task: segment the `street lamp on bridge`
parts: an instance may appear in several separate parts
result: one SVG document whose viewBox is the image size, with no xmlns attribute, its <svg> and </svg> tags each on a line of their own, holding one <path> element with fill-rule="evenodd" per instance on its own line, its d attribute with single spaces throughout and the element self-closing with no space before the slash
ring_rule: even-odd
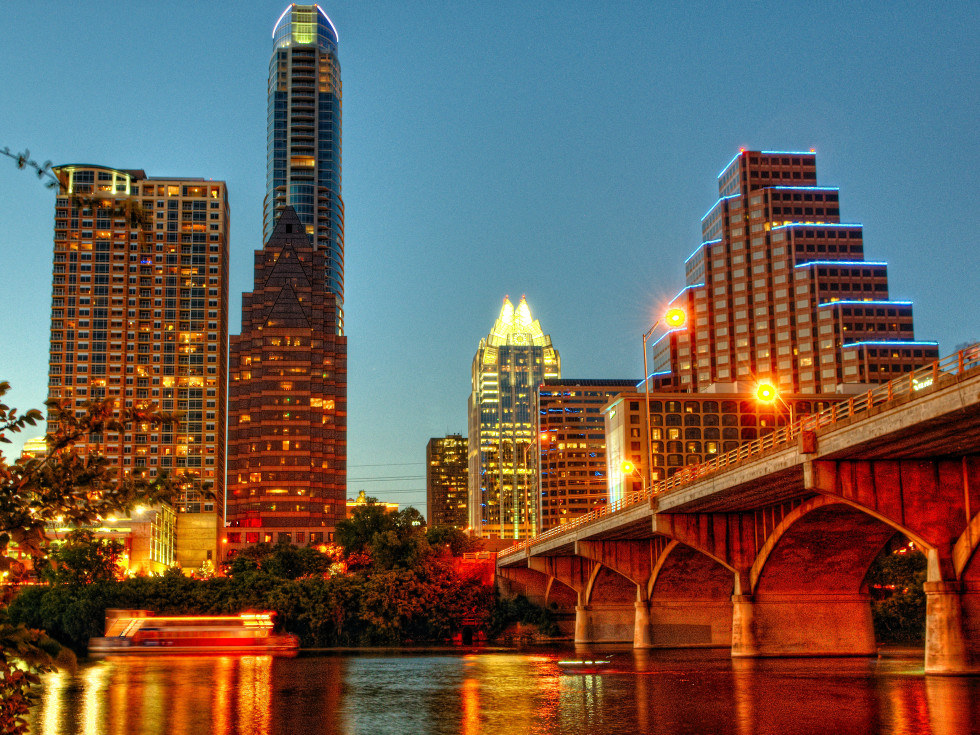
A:
<svg viewBox="0 0 980 735">
<path fill-rule="evenodd" d="M 644 423 L 646 431 L 647 458 L 648 462 L 647 473 L 645 480 L 647 487 L 652 488 L 653 484 L 653 455 L 650 431 L 650 404 L 649 383 L 650 375 L 648 370 L 647 351 L 647 340 L 662 321 L 669 331 L 679 330 L 685 328 L 687 321 L 687 315 L 685 309 L 678 307 L 670 307 L 642 336 L 645 399 Z"/>
</svg>

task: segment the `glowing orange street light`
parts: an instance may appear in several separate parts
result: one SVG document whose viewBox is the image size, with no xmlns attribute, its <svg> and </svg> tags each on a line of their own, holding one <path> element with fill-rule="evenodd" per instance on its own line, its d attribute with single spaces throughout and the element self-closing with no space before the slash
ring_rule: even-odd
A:
<svg viewBox="0 0 980 735">
<path fill-rule="evenodd" d="M 787 409 L 789 416 L 789 423 L 791 427 L 795 423 L 794 410 L 793 406 L 789 404 L 782 398 L 778 389 L 771 381 L 760 381 L 756 387 L 756 399 L 763 403 L 774 403 L 778 401 Z"/>
<path fill-rule="evenodd" d="M 677 307 L 672 307 L 665 312 L 663 320 L 666 325 L 672 329 L 678 329 L 685 326 L 687 317 L 686 312 L 684 309 Z"/>
<path fill-rule="evenodd" d="M 630 461 L 623 461 L 621 465 L 622 474 L 631 475 L 636 472 L 636 468 L 635 464 Z"/>
<path fill-rule="evenodd" d="M 756 392 L 756 396 L 758 400 L 767 403 L 775 402 L 779 397 L 778 391 L 772 383 L 767 381 L 762 381 L 757 385 Z"/>
</svg>

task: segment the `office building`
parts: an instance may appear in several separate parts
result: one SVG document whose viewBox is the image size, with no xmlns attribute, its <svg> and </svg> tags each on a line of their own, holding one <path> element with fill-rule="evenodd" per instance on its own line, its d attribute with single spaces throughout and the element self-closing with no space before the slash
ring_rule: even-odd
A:
<svg viewBox="0 0 980 735">
<path fill-rule="evenodd" d="M 619 393 L 635 391 L 637 380 L 582 379 L 546 379 L 539 388 L 538 399 L 540 458 L 538 481 L 540 490 L 540 531 L 548 531 L 607 503 L 607 466 L 605 425 L 602 408 Z"/>
<path fill-rule="evenodd" d="M 121 477 L 131 472 L 191 474 L 197 478 L 174 502 L 177 513 L 176 558 L 186 570 L 216 558 L 218 533 L 223 515 L 229 206 L 225 183 L 197 178 L 153 178 L 140 171 L 77 163 L 55 168 L 62 182 L 56 202 L 49 380 L 49 398 L 60 402 L 64 410 L 81 415 L 86 401 L 109 398 L 120 408 L 155 407 L 181 415 L 178 426 L 127 425 L 122 433 L 95 434 L 77 445 L 80 452 L 98 451 L 109 459 Z M 210 488 L 213 498 L 202 492 L 202 484 Z"/>
<path fill-rule="evenodd" d="M 820 412 L 843 399 L 839 394 L 782 395 L 780 400 L 768 403 L 758 400 L 755 395 L 743 393 L 651 393 L 649 399 L 649 423 L 643 415 L 647 394 L 635 390 L 618 394 L 603 409 L 606 434 L 606 452 L 609 471 L 609 501 L 614 502 L 670 477 L 685 467 L 705 462 L 766 435 L 802 417 Z M 649 450 L 645 449 L 649 427 Z"/>
<path fill-rule="evenodd" d="M 282 13 L 273 29 L 273 47 L 268 78 L 267 182 L 263 216 L 263 243 L 269 240 L 276 222 L 287 206 L 294 208 L 315 249 L 323 251 L 323 287 L 337 297 L 336 332 L 343 334 L 344 276 L 344 207 L 341 195 L 341 131 L 342 95 L 337 30 L 319 5 L 290 4 Z"/>
<path fill-rule="evenodd" d="M 497 320 L 488 336 L 482 339 L 472 364 L 472 388 L 468 408 L 469 524 L 474 534 L 483 537 L 518 539 L 535 535 L 538 524 L 536 494 L 538 416 L 536 409 L 538 386 L 546 379 L 560 377 L 560 356 L 552 345 L 550 336 L 544 334 L 538 321 L 533 318 L 523 295 L 516 309 L 506 296 Z"/>
<path fill-rule="evenodd" d="M 786 394 L 854 393 L 937 359 L 938 344 L 914 339 L 912 302 L 890 299 L 886 263 L 865 260 L 862 225 L 841 221 L 839 189 L 818 185 L 814 152 L 740 151 L 718 176 L 719 198 L 702 219 L 702 242 L 686 260 L 686 285 L 668 306 L 682 306 L 688 313 L 687 328 L 662 335 L 655 344 L 651 388 L 697 392 L 748 390 L 756 380 L 769 379 Z"/>
<path fill-rule="evenodd" d="M 329 328 L 336 318 L 336 298 L 324 285 L 324 250 L 313 248 L 302 223 L 292 208 L 286 207 L 265 247 L 255 253 L 253 290 L 242 296 L 242 332 L 231 338 L 229 394 L 227 548 L 230 555 L 247 544 L 281 542 L 305 545 L 329 540 L 336 525 L 346 513 L 346 339 Z"/>
<path fill-rule="evenodd" d="M 442 526 L 464 529 L 468 527 L 468 453 L 467 438 L 458 434 L 451 434 L 444 437 L 431 438 L 426 447 L 426 518 L 429 527 Z"/>
</svg>

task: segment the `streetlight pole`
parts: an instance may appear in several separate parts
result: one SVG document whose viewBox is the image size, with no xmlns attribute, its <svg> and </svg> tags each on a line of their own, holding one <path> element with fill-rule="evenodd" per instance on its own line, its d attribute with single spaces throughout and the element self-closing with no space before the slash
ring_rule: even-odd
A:
<svg viewBox="0 0 980 735">
<path fill-rule="evenodd" d="M 645 402 L 644 421 L 646 436 L 647 462 L 647 486 L 652 492 L 653 482 L 653 457 L 650 420 L 650 403 L 649 382 L 650 376 L 648 368 L 647 349 L 647 340 L 663 320 L 671 330 L 683 328 L 686 323 L 686 313 L 682 308 L 674 307 L 667 310 L 662 317 L 657 319 L 654 323 L 642 336 Z"/>
</svg>

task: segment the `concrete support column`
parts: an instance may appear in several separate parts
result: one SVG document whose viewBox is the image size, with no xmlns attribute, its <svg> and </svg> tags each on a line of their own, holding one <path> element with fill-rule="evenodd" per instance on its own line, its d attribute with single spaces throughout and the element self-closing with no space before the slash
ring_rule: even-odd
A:
<svg viewBox="0 0 980 735">
<path fill-rule="evenodd" d="M 575 620 L 574 643 L 592 643 L 591 638 L 589 620 L 590 609 L 586 606 L 580 605 L 576 605 L 575 610 Z"/>
<path fill-rule="evenodd" d="M 652 647 L 651 624 L 650 609 L 649 602 L 645 600 L 638 600 L 634 603 L 635 609 L 634 630 L 633 647 L 640 649 Z"/>
<path fill-rule="evenodd" d="M 975 671 L 972 667 L 964 633 L 962 603 L 960 582 L 926 582 L 924 586 L 926 597 L 926 625 L 925 670 L 927 674 L 952 674 L 971 673 Z"/>
<path fill-rule="evenodd" d="M 737 594 L 732 597 L 733 607 L 732 630 L 732 657 L 755 657 L 760 655 L 755 626 L 755 612 L 753 595 L 743 595 Z"/>
</svg>

